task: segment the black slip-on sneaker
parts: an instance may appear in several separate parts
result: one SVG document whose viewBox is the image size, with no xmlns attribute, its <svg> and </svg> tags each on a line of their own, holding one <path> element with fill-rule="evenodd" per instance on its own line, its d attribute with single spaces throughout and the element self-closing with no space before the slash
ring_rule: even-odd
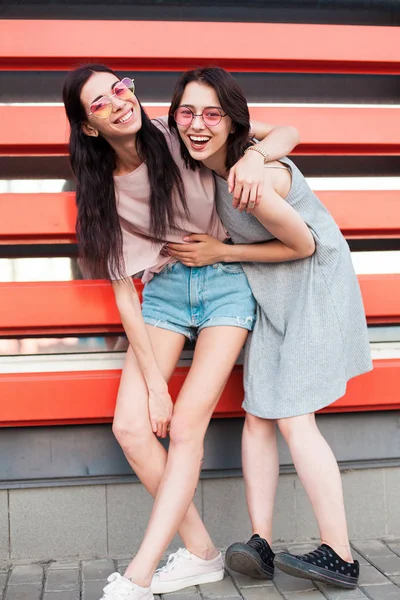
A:
<svg viewBox="0 0 400 600">
<path fill-rule="evenodd" d="M 237 542 L 228 547 L 225 557 L 225 563 L 228 568 L 253 578 L 262 579 L 272 579 L 274 571 L 274 553 L 266 540 L 255 533 L 247 543 Z"/>
<path fill-rule="evenodd" d="M 327 544 L 323 544 L 317 549 L 309 553 L 302 555 L 296 555 L 286 552 L 278 553 L 275 558 L 275 564 L 282 571 L 295 577 L 308 579 L 333 585 L 340 588 L 351 589 L 356 588 L 359 576 L 359 564 L 356 559 L 353 564 L 345 561 Z"/>
</svg>

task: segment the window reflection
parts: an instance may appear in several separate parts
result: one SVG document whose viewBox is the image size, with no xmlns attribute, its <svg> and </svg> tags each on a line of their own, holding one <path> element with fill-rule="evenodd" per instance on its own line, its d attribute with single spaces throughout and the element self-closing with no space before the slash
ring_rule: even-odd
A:
<svg viewBox="0 0 400 600">
<path fill-rule="evenodd" d="M 37 355 L 72 354 L 89 353 L 114 352 L 121 352 L 127 350 L 128 344 L 126 337 L 122 335 L 106 336 L 54 337 L 43 338 L 39 337 L 4 339 L 0 339 L 0 356 Z"/>
<path fill-rule="evenodd" d="M 0 282 L 30 282 L 65 281 L 78 280 L 83 278 L 78 259 L 67 257 L 52 257 L 48 258 L 30 258 L 0 259 Z"/>
<path fill-rule="evenodd" d="M 54 193 L 66 191 L 71 191 L 71 187 L 73 190 L 73 183 L 68 180 L 64 179 L 0 179 L 0 193 Z"/>
</svg>

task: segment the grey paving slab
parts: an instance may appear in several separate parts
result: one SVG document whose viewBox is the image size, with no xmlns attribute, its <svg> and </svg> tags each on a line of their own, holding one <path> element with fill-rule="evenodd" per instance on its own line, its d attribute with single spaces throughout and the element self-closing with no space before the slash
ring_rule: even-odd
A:
<svg viewBox="0 0 400 600">
<path fill-rule="evenodd" d="M 99 580 L 106 581 L 107 577 L 116 570 L 115 561 L 111 559 L 96 559 L 98 560 L 84 561 L 82 563 L 82 577 L 83 581 L 95 580 Z"/>
<path fill-rule="evenodd" d="M 107 555 L 106 509 L 105 486 L 90 486 L 62 487 L 13 490 L 9 490 L 11 548 L 13 559 L 49 559 L 80 556 Z"/>
<path fill-rule="evenodd" d="M 42 584 L 25 584 L 23 585 L 18 585 L 8 586 L 5 596 L 5 600 L 40 600 L 42 592 Z"/>
<path fill-rule="evenodd" d="M 258 587 L 273 586 L 273 582 L 271 580 L 263 579 L 257 579 L 249 577 L 226 568 L 226 571 L 229 575 L 234 581 L 237 587 L 242 588 Z"/>
<path fill-rule="evenodd" d="M 98 600 L 102 597 L 103 593 L 103 589 L 106 583 L 99 580 L 97 581 L 89 581 L 83 582 L 82 587 L 82 600 Z"/>
<path fill-rule="evenodd" d="M 7 580 L 8 574 L 9 573 L 3 572 L 5 573 L 0 573 L 0 591 L 2 591 L 5 586 Z"/>
<path fill-rule="evenodd" d="M 80 573 L 79 569 L 61 569 L 59 570 L 53 569 L 48 571 L 45 584 L 45 591 L 53 592 L 64 591 L 71 591 L 80 589 Z"/>
<path fill-rule="evenodd" d="M 363 555 L 367 557 L 390 556 L 392 553 L 390 549 L 380 540 L 374 539 L 368 539 L 366 540 L 356 540 L 352 542 L 352 546 Z"/>
<path fill-rule="evenodd" d="M 43 569 L 42 565 L 34 564 L 24 565 L 15 566 L 12 570 L 8 584 L 10 586 L 14 585 L 42 583 L 43 581 Z"/>
<path fill-rule="evenodd" d="M 381 573 L 371 565 L 372 566 L 363 566 L 360 570 L 359 586 L 364 587 L 368 586 L 388 583 L 388 579 Z"/>
<path fill-rule="evenodd" d="M 371 600 L 400 600 L 400 589 L 393 584 L 389 583 L 390 584 L 382 585 L 370 586 L 366 588 L 366 592 Z"/>
<path fill-rule="evenodd" d="M 398 542 L 393 542 L 387 541 L 386 544 L 390 549 L 393 552 L 399 556 L 400 556 L 400 543 Z"/>
<path fill-rule="evenodd" d="M 187 588 L 171 593 L 164 595 L 165 600 L 184 600 L 187 596 L 191 600 L 201 600 L 200 590 L 194 586 L 192 586 Z"/>
<path fill-rule="evenodd" d="M 312 590 L 317 588 L 312 581 L 304 579 L 292 577 L 285 573 L 276 569 L 274 577 L 274 583 L 277 588 L 280 592 L 284 594 L 292 592 L 303 592 Z"/>
<path fill-rule="evenodd" d="M 324 596 L 319 590 L 315 589 L 316 590 L 305 591 L 300 593 L 298 592 L 289 593 L 285 593 L 285 598 L 288 600 L 302 600 L 325 600 Z"/>
<path fill-rule="evenodd" d="M 50 592 L 46 592 L 43 596 L 43 600 L 80 600 L 80 594 L 79 590 L 75 590 L 77 591 Z"/>
<path fill-rule="evenodd" d="M 282 600 L 283 597 L 274 586 L 266 586 L 262 587 L 246 588 L 240 591 L 245 600 Z"/>
<path fill-rule="evenodd" d="M 390 579 L 391 581 L 399 587 L 400 587 L 400 576 L 391 576 Z"/>
<path fill-rule="evenodd" d="M 48 570 L 79 569 L 80 565 L 79 561 L 52 561 L 54 562 L 50 562 L 48 566 Z"/>
<path fill-rule="evenodd" d="M 394 554 L 391 556 L 379 556 L 370 558 L 370 562 L 386 575 L 400 575 L 400 557 Z"/>
<path fill-rule="evenodd" d="M 364 556 L 363 556 L 352 547 L 351 549 L 352 551 L 353 560 L 358 560 L 360 567 L 363 565 L 368 565 L 370 564 Z"/>
<path fill-rule="evenodd" d="M 215 598 L 239 596 L 239 593 L 233 581 L 230 577 L 226 577 L 221 581 L 217 582 L 208 584 L 200 585 L 199 588 L 203 597 L 206 598 Z"/>
<path fill-rule="evenodd" d="M 10 548 L 9 530 L 8 511 L 8 491 L 6 490 L 0 492 L 0 560 L 7 559 L 11 556 L 9 552 Z"/>
<path fill-rule="evenodd" d="M 352 590 L 348 590 L 337 588 L 323 584 L 317 583 L 318 587 L 322 590 L 328 600 L 365 600 L 367 597 L 362 590 L 358 588 Z"/>
</svg>

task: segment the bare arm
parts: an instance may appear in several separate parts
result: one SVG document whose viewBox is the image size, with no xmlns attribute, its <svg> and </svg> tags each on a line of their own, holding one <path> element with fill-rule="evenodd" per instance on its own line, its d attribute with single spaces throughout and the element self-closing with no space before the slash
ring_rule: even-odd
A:
<svg viewBox="0 0 400 600">
<path fill-rule="evenodd" d="M 218 262 L 283 262 L 305 258 L 311 256 L 315 250 L 315 244 L 314 239 L 307 225 L 301 217 L 275 190 L 271 181 L 267 179 L 264 184 L 264 192 L 261 204 L 252 211 L 257 218 L 277 239 L 267 242 L 255 244 L 247 244 L 227 245 L 207 235 L 192 235 L 187 237 L 193 243 L 185 244 L 168 244 L 169 253 L 187 266 L 201 266 Z"/>
<path fill-rule="evenodd" d="M 229 191 L 233 193 L 233 200 L 232 205 L 242 211 L 257 205 L 261 200 L 263 191 L 264 169 L 264 158 L 261 154 L 252 151 L 246 153 L 230 170 L 228 181 L 228 185 Z M 275 126 L 265 123 L 254 121 L 252 124 L 252 135 L 261 141 L 257 143 L 268 153 L 269 161 L 279 159 L 289 154 L 300 141 L 299 132 L 295 127 L 289 126 Z"/>
<path fill-rule="evenodd" d="M 167 427 L 172 415 L 172 402 L 168 392 L 168 388 L 159 368 L 156 360 L 149 335 L 141 313 L 140 300 L 131 278 L 111 282 L 121 319 L 122 323 L 132 349 L 137 359 L 149 392 L 149 410 L 152 428 L 153 432 L 162 437 L 166 436 Z"/>
</svg>

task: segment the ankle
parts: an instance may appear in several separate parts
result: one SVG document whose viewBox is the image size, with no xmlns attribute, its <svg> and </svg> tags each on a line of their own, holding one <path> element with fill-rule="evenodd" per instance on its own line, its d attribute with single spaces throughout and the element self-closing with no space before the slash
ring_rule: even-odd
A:
<svg viewBox="0 0 400 600">
<path fill-rule="evenodd" d="M 325 540 L 321 540 L 321 544 L 326 544 L 332 548 L 339 556 L 342 560 L 349 563 L 353 563 L 354 561 L 352 556 L 351 549 L 349 544 L 345 544 L 331 543 Z"/>
<path fill-rule="evenodd" d="M 195 546 L 189 545 L 191 546 L 187 546 L 187 550 L 197 557 L 203 560 L 211 560 L 215 558 L 219 555 L 219 551 L 213 546 Z"/>
<path fill-rule="evenodd" d="M 152 579 L 152 574 L 146 576 L 140 575 L 138 571 L 132 566 L 131 566 L 132 562 L 127 568 L 123 576 L 127 579 L 129 579 L 132 583 L 145 588 L 150 587 Z"/>
<path fill-rule="evenodd" d="M 272 543 L 272 534 L 270 529 L 266 529 L 262 527 L 258 528 L 256 528 L 252 530 L 252 535 L 257 535 L 261 538 L 265 539 L 271 547 Z"/>
</svg>

